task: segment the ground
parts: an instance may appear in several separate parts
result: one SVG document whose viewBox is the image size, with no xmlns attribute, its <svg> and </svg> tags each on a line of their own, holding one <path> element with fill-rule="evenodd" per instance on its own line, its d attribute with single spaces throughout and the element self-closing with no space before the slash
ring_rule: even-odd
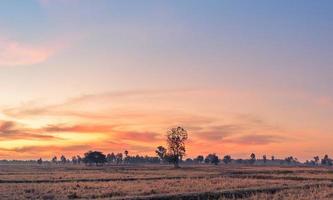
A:
<svg viewBox="0 0 333 200">
<path fill-rule="evenodd" d="M 164 165 L 104 166 L 90 166 L 66 164 L 45 164 L 41 165 L 33 164 L 0 164 L 0 200 L 11 199 L 94 199 L 236 199 L 240 198 L 247 199 L 333 199 L 333 168 L 313 167 L 285 167 L 226 165 L 213 166 L 207 165 L 183 166 L 179 169 L 173 169 L 172 166 Z"/>
</svg>

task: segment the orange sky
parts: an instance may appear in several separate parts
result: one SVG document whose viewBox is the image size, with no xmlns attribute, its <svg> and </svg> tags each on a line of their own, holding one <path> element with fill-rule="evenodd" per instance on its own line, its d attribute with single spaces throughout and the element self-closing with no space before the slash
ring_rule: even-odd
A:
<svg viewBox="0 0 333 200">
<path fill-rule="evenodd" d="M 319 136 L 320 129 L 315 130 L 318 122 L 310 120 L 305 130 L 303 124 L 293 123 L 285 119 L 284 113 L 279 108 L 273 109 L 261 101 L 262 96 L 253 93 L 241 92 L 235 92 L 224 89 L 217 90 L 207 89 L 177 89 L 175 90 L 143 90 L 119 92 L 112 92 L 74 97 L 60 103 L 50 104 L 39 102 L 29 102 L 16 106 L 6 107 L 3 111 L 3 119 L 0 126 L 1 134 L 1 157 L 9 159 L 15 158 L 20 159 L 42 157 L 47 159 L 54 155 L 64 154 L 69 156 L 83 153 L 91 149 L 107 152 L 122 152 L 128 149 L 131 155 L 142 154 L 154 155 L 155 148 L 159 145 L 165 145 L 165 133 L 168 128 L 180 125 L 186 128 L 189 133 L 189 140 L 187 144 L 187 156 L 193 156 L 214 152 L 220 155 L 230 154 L 235 157 L 248 157 L 248 153 L 255 152 L 260 156 L 264 154 L 280 157 L 292 154 L 302 159 L 320 153 L 324 150 L 329 151 L 331 136 L 323 134 Z M 300 121 L 304 118 L 302 111 L 298 111 L 289 116 Z M 267 103 L 276 97 L 266 97 L 265 102 Z M 251 114 L 256 111 L 257 115 Z M 246 103 L 242 100 L 246 98 Z"/>
</svg>

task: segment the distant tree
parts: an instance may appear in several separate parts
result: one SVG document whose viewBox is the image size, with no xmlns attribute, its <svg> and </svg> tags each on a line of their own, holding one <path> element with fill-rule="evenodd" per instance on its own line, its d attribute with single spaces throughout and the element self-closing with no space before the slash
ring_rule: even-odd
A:
<svg viewBox="0 0 333 200">
<path fill-rule="evenodd" d="M 267 162 L 267 158 L 266 155 L 263 155 L 263 162 L 266 163 Z"/>
<path fill-rule="evenodd" d="M 230 163 L 232 160 L 230 155 L 225 155 L 223 159 L 223 162 L 226 164 Z"/>
<path fill-rule="evenodd" d="M 38 164 L 41 165 L 43 161 L 42 162 L 42 158 L 39 158 L 37 161 Z"/>
<path fill-rule="evenodd" d="M 166 160 L 167 150 L 167 149 L 162 146 L 158 146 L 156 151 L 155 151 L 161 162 L 164 162 Z"/>
<path fill-rule="evenodd" d="M 65 156 L 63 154 L 60 159 L 61 163 L 64 164 L 68 161 L 67 160 Z"/>
<path fill-rule="evenodd" d="M 329 158 L 328 155 L 325 155 L 323 159 L 321 161 L 322 166 L 323 165 L 332 166 L 332 159 Z"/>
<path fill-rule="evenodd" d="M 78 160 L 76 156 L 73 156 L 72 159 L 72 163 L 74 164 L 78 164 Z"/>
<path fill-rule="evenodd" d="M 101 165 L 105 163 L 106 161 L 106 157 L 102 152 L 96 151 L 90 151 L 84 154 L 84 158 L 83 159 L 84 163 L 88 164 L 92 164 Z"/>
<path fill-rule="evenodd" d="M 53 163 L 57 163 L 57 158 L 58 157 L 54 156 L 51 161 Z"/>
<path fill-rule="evenodd" d="M 123 162 L 123 154 L 122 153 L 118 153 L 116 156 L 116 163 L 119 164 Z"/>
<path fill-rule="evenodd" d="M 294 156 L 290 156 L 286 158 L 285 159 L 285 160 L 287 163 L 289 165 L 293 163 L 294 164 L 298 162 L 297 158 L 292 157 Z"/>
<path fill-rule="evenodd" d="M 108 163 L 114 163 L 116 161 L 116 157 L 114 153 L 112 152 L 111 154 L 107 154 L 107 158 L 106 158 Z"/>
<path fill-rule="evenodd" d="M 204 156 L 200 155 L 198 156 L 196 156 L 198 157 L 193 160 L 198 163 L 203 163 L 204 159 Z"/>
<path fill-rule="evenodd" d="M 77 156 L 77 163 L 80 164 L 81 164 L 82 160 L 81 156 L 77 155 L 76 158 Z"/>
<path fill-rule="evenodd" d="M 273 157 L 272 155 L 271 160 L 274 161 L 275 159 L 274 155 Z"/>
<path fill-rule="evenodd" d="M 193 159 L 189 158 L 188 157 L 185 161 L 186 164 L 192 164 L 193 163 Z"/>
<path fill-rule="evenodd" d="M 253 164 L 255 163 L 256 159 L 256 157 L 254 153 L 253 152 L 250 156 L 250 163 Z"/>
<path fill-rule="evenodd" d="M 314 159 L 315 165 L 318 165 L 319 164 L 319 160 L 320 160 L 319 156 L 315 156 Z"/>
<path fill-rule="evenodd" d="M 184 128 L 180 127 L 176 127 L 178 128 L 172 128 L 168 130 L 167 135 L 168 153 L 169 161 L 171 161 L 174 165 L 175 169 L 179 167 L 179 162 L 185 154 L 186 151 L 185 146 L 185 142 L 188 138 L 188 136 L 187 132 Z"/>
<path fill-rule="evenodd" d="M 128 154 L 129 154 L 128 150 L 125 150 L 124 152 L 125 158 L 124 159 L 124 163 L 128 163 L 128 157 L 129 159 Z"/>
<path fill-rule="evenodd" d="M 217 155 L 215 154 L 211 154 L 207 155 L 205 159 L 205 163 L 210 164 L 218 165 L 218 164 L 220 161 Z"/>
</svg>

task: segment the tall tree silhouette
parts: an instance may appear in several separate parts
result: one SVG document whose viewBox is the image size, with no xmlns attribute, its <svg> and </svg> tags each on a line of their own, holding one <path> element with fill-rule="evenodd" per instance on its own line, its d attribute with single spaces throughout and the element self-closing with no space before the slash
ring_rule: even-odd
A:
<svg viewBox="0 0 333 200">
<path fill-rule="evenodd" d="M 172 128 L 167 131 L 167 136 L 168 152 L 168 156 L 171 162 L 174 164 L 175 168 L 178 168 L 179 166 L 179 162 L 185 154 L 186 152 L 185 146 L 185 142 L 188 138 L 188 134 L 186 130 L 185 129 L 181 127 L 176 127 L 178 128 Z"/>
</svg>

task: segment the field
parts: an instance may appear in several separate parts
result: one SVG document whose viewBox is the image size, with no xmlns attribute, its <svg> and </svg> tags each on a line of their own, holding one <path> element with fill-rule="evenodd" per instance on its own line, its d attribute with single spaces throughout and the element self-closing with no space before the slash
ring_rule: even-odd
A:
<svg viewBox="0 0 333 200">
<path fill-rule="evenodd" d="M 213 166 L 209 165 L 183 166 L 179 169 L 173 169 L 172 166 L 164 165 L 102 166 L 102 167 L 66 164 L 45 164 L 41 165 L 1 164 L 0 169 L 0 199 L 41 199 L 45 200 L 58 199 L 237 199 L 241 198 L 248 199 L 333 199 L 333 169 L 328 168 L 302 167 L 284 167 L 225 165 Z"/>
</svg>

